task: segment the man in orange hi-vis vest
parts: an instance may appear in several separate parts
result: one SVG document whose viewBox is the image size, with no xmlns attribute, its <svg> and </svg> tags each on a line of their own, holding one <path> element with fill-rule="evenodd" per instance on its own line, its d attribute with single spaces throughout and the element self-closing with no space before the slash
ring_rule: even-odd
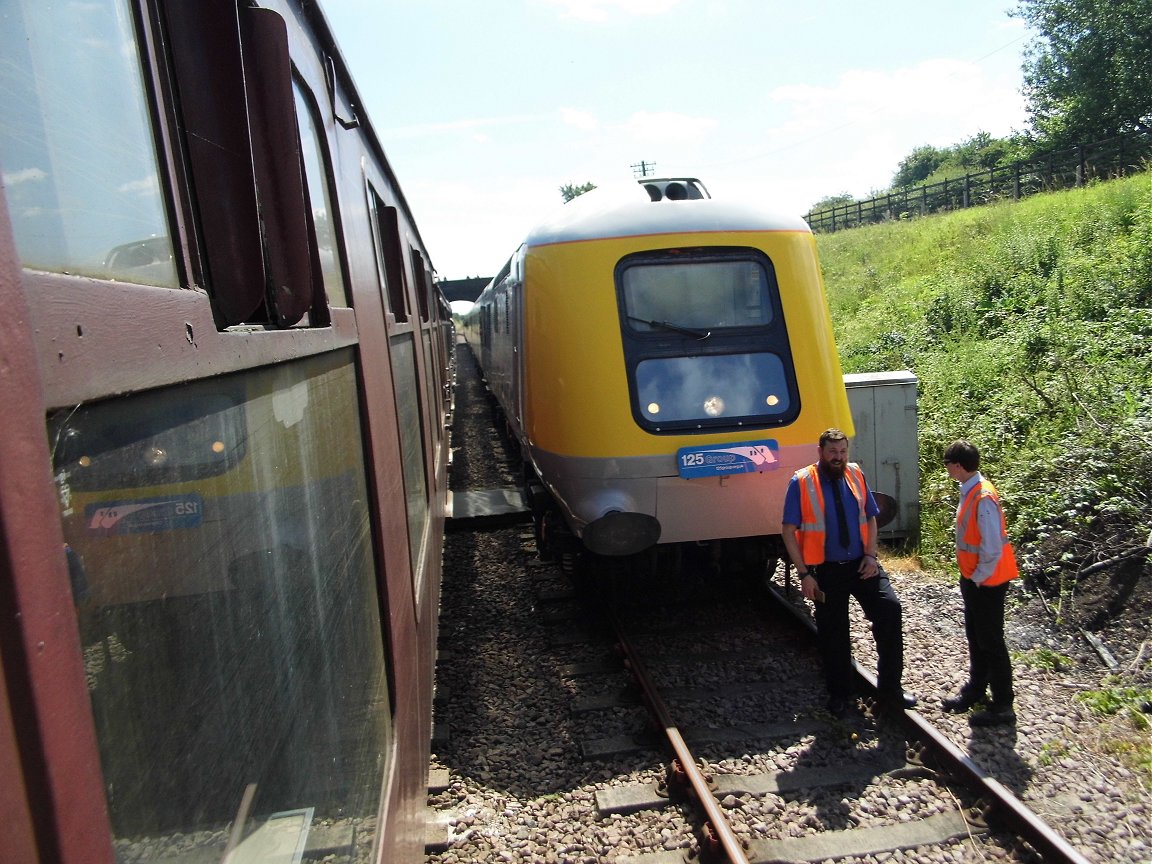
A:
<svg viewBox="0 0 1152 864">
<path fill-rule="evenodd" d="M 1004 636 L 1004 612 L 1009 583 L 1019 574 L 1013 548 L 1008 541 L 1006 522 L 996 488 L 979 472 L 980 454 L 976 446 L 958 439 L 944 450 L 943 461 L 949 476 L 961 485 L 956 523 L 957 561 L 961 576 L 960 586 L 964 607 L 964 622 L 969 652 L 968 679 L 957 695 L 943 700 L 942 707 L 945 712 L 961 713 L 986 700 L 989 688 L 992 696 L 985 708 L 970 715 L 969 723 L 974 726 L 989 726 L 1015 723 L 1011 660 Z"/>
<path fill-rule="evenodd" d="M 786 492 L 782 522 L 782 540 L 800 576 L 803 595 L 813 602 L 830 713 L 843 720 L 856 708 L 853 682 L 849 598 L 854 596 L 871 624 L 877 650 L 877 685 L 882 706 L 899 710 L 915 707 L 916 699 L 902 690 L 903 657 L 902 606 L 877 558 L 877 505 L 858 464 L 848 462 L 849 445 L 846 435 L 838 429 L 828 429 L 819 437 L 818 462 L 793 474 Z"/>
</svg>

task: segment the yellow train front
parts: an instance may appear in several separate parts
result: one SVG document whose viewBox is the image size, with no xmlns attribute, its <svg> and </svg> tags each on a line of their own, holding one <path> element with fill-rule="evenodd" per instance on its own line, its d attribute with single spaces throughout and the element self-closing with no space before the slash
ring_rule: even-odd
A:
<svg viewBox="0 0 1152 864">
<path fill-rule="evenodd" d="M 785 487 L 793 471 L 815 460 L 818 435 L 830 425 L 854 433 L 812 233 L 802 219 L 712 198 L 695 179 L 645 180 L 617 190 L 597 189 L 573 200 L 537 227 L 479 299 L 464 329 L 525 458 L 527 485 L 544 554 L 572 555 L 571 537 L 594 554 L 620 556 L 709 541 L 718 559 L 761 560 L 777 548 Z"/>
</svg>

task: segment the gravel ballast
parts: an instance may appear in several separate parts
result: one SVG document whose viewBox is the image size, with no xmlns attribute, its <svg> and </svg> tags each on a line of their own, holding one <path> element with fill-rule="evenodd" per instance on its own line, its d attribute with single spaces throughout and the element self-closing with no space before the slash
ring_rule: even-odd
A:
<svg viewBox="0 0 1152 864">
<path fill-rule="evenodd" d="M 541 593 L 562 588 L 558 568 L 535 561 L 530 524 L 453 532 L 446 537 L 436 724 L 448 737 L 434 743 L 433 767 L 448 770 L 449 787 L 430 796 L 429 816 L 443 827 L 445 842 L 427 855 L 429 864 L 481 861 L 588 862 L 621 860 L 641 852 L 689 848 L 695 842 L 678 807 L 600 818 L 594 805 L 598 789 L 660 779 L 656 753 L 588 762 L 580 754 L 581 719 L 572 716 L 573 683 L 563 673 L 568 664 L 602 661 L 605 647 L 594 639 L 558 644 Z M 959 590 L 951 578 L 929 575 L 890 558 L 884 561 L 904 605 L 906 688 L 920 699 L 919 710 L 988 773 L 1049 822 L 1087 859 L 1094 862 L 1152 862 L 1152 799 L 1147 776 L 1125 761 L 1132 742 L 1147 741 L 1148 732 L 1135 729 L 1130 718 L 1098 716 L 1077 695 L 1100 688 L 1111 670 L 1077 633 L 1055 627 L 1023 581 L 1013 586 L 1007 622 L 1016 680 L 1016 727 L 970 728 L 966 716 L 943 714 L 939 702 L 962 685 L 967 663 Z M 519 475 L 492 427 L 492 411 L 466 347 L 459 350 L 452 486 L 454 490 L 515 487 Z M 975 837 L 941 847 L 883 853 L 857 860 L 939 862 L 1039 860 L 1029 849 Z M 735 795 L 723 807 L 756 809 L 765 831 L 784 814 L 791 834 L 800 835 L 820 828 L 822 807 L 802 794 L 766 795 L 752 801 Z M 939 810 L 939 790 L 910 779 L 900 790 L 900 806 L 916 816 Z M 738 774 L 784 756 L 736 751 L 709 768 Z M 865 669 L 875 670 L 874 645 L 854 604 L 855 656 Z M 1109 646 L 1120 665 L 1143 662 L 1140 643 Z M 627 730 L 635 717 L 626 708 L 597 720 Z M 813 674 L 810 699 L 814 707 L 824 703 L 819 676 Z M 891 813 L 891 801 L 877 801 L 876 813 Z M 867 803 L 853 819 L 867 821 Z"/>
</svg>

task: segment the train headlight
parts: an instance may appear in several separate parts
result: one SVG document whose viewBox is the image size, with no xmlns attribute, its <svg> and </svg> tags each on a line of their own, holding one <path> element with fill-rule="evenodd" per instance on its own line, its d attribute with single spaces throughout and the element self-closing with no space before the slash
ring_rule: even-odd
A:
<svg viewBox="0 0 1152 864">
<path fill-rule="evenodd" d="M 780 401 L 779 397 L 775 394 L 769 394 L 765 401 L 768 406 L 776 406 Z"/>
<path fill-rule="evenodd" d="M 660 405 L 656 402 L 650 402 L 647 406 L 647 413 L 651 415 L 655 415 L 659 414 L 660 410 Z"/>
<path fill-rule="evenodd" d="M 721 416 L 724 412 L 725 406 L 724 400 L 718 396 L 712 396 L 704 401 L 703 408 L 706 414 L 711 417 Z"/>
</svg>

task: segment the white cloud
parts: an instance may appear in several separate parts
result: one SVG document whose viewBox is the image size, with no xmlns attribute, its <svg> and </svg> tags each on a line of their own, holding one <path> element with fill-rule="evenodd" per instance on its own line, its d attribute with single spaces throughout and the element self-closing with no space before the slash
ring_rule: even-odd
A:
<svg viewBox="0 0 1152 864">
<path fill-rule="evenodd" d="M 879 16 L 865 4 L 780 4 L 757 0 L 529 0 L 521 4 L 490 4 L 500 47 L 479 60 L 465 49 L 474 41 L 475 23 L 449 3 L 381 3 L 377 0 L 322 0 L 442 278 L 492 274 L 535 223 L 560 201 L 559 185 L 631 180 L 637 162 L 654 163 L 659 176 L 699 176 L 717 198 L 750 196 L 797 214 L 824 196 L 845 192 L 861 197 L 889 183 L 901 160 L 919 145 L 952 146 L 982 131 L 1000 137 L 1028 122 L 1019 93 L 1023 21 L 1007 16 L 1000 0 L 972 0 L 958 17 L 952 4 L 893 2 Z M 383 52 L 370 36 L 383 28 L 413 33 L 396 51 Z M 682 39 L 683 53 L 657 55 L 648 50 L 655 40 Z M 425 72 L 398 90 L 388 85 L 423 62 Z M 918 48 L 917 35 L 948 33 L 948 39 Z M 429 43 L 443 49 L 436 64 L 425 63 Z"/>
<path fill-rule="evenodd" d="M 2 175 L 4 186 L 13 187 L 20 184 L 28 182 L 37 182 L 46 179 L 48 174 L 39 168 L 30 168 L 3 174 Z"/>
<path fill-rule="evenodd" d="M 672 143 L 700 139 L 717 126 L 717 122 L 714 118 L 695 116 L 674 112 L 654 112 L 640 111 L 632 114 L 621 126 L 622 130 L 637 143 L 668 145 Z"/>
<path fill-rule="evenodd" d="M 999 137 L 1006 135 L 1025 121 L 1024 101 L 1015 84 L 988 80 L 979 65 L 956 60 L 927 60 L 913 67 L 890 71 L 854 70 L 843 73 L 834 87 L 823 88 L 803 85 L 778 87 L 769 94 L 773 100 L 791 108 L 791 117 L 777 132 L 789 139 L 818 134 L 836 134 L 855 129 L 874 128 L 923 130 L 923 142 L 947 147 L 982 130 Z M 984 129 L 972 128 L 972 109 L 977 107 Z"/>
<path fill-rule="evenodd" d="M 439 278 L 450 279 L 493 275 L 522 242 L 531 228 L 545 215 L 563 204 L 558 183 L 526 177 L 513 178 L 477 175 L 463 181 L 428 181 L 404 184 L 405 195 L 412 205 L 421 236 L 428 247 Z"/>
<path fill-rule="evenodd" d="M 599 121 L 596 115 L 590 112 L 580 110 L 571 108 L 561 108 L 561 119 L 564 124 L 583 131 L 591 131 L 599 128 Z"/>
<path fill-rule="evenodd" d="M 144 197 L 153 197 L 158 195 L 160 191 L 157 176 L 152 176 L 122 184 L 117 189 L 119 192 L 137 195 Z"/>
<path fill-rule="evenodd" d="M 979 64 L 955 60 L 929 60 L 910 67 L 884 71 L 852 70 L 844 72 L 829 86 L 793 85 L 774 88 L 759 113 L 759 123 L 749 122 L 740 133 L 747 143 L 743 152 L 701 167 L 701 176 L 715 195 L 747 194 L 767 204 L 800 214 L 820 198 L 845 192 L 861 199 L 889 185 L 902 159 L 922 144 L 949 148 L 983 131 L 1000 138 L 1025 125 L 1027 116 L 1018 80 L 995 76 Z"/>
</svg>

